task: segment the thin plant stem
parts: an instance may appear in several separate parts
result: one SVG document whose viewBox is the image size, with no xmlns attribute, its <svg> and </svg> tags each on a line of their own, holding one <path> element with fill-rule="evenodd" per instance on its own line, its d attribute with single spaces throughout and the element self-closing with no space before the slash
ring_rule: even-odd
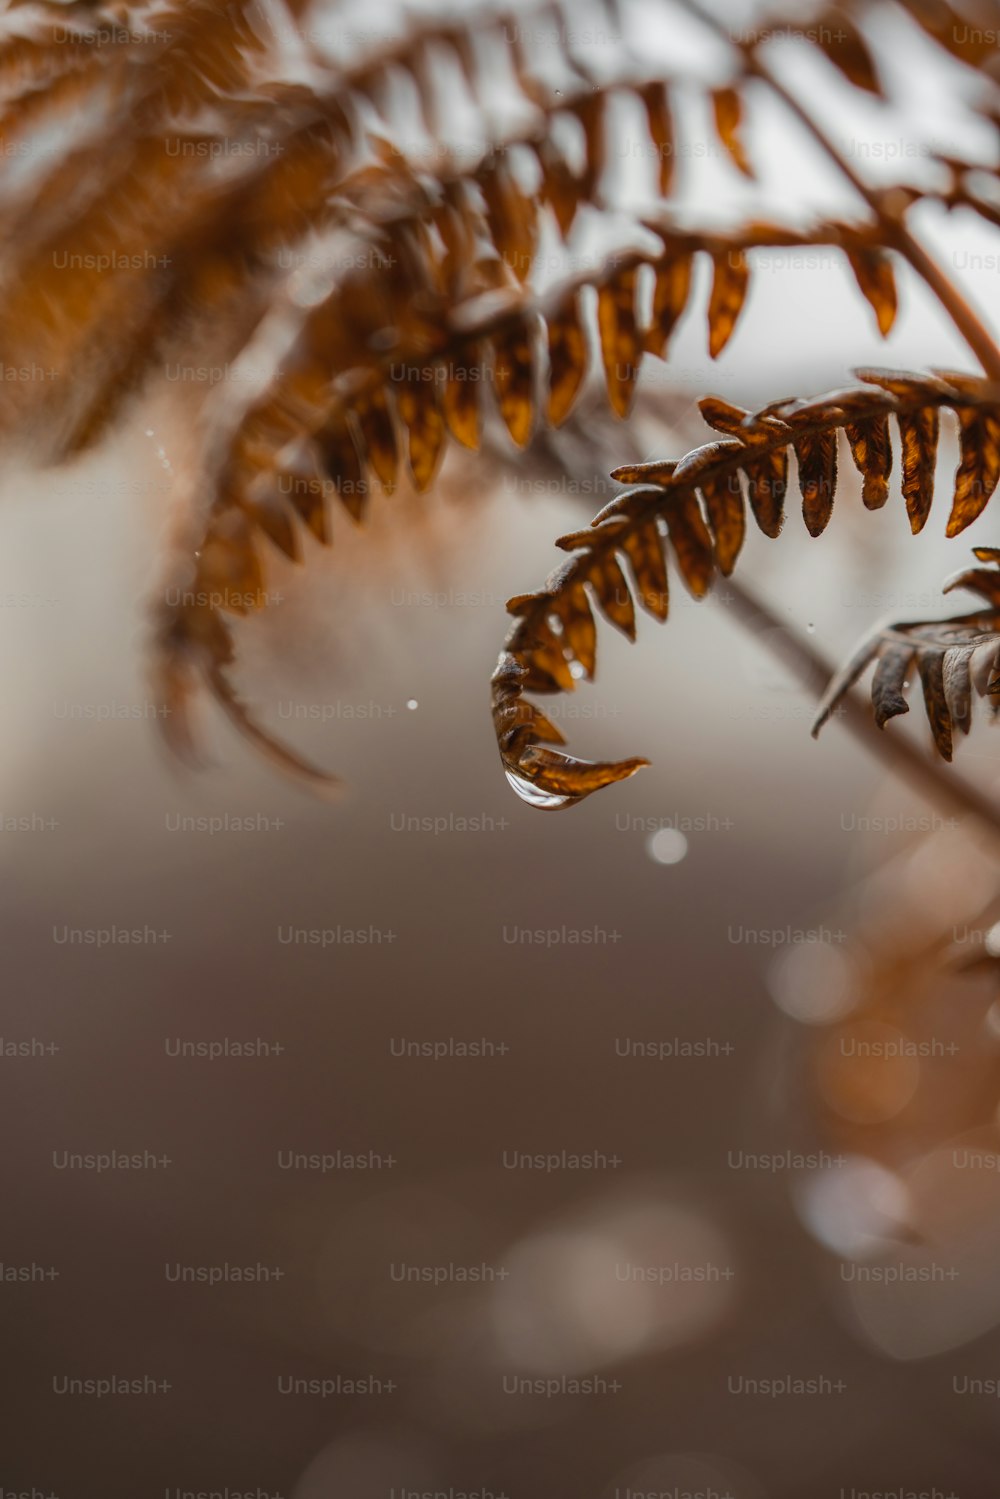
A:
<svg viewBox="0 0 1000 1499">
<path fill-rule="evenodd" d="M 976 820 L 1000 842 L 1000 806 L 964 779 L 944 771 L 943 766 L 898 732 L 887 734 L 877 728 L 868 705 L 854 691 L 844 696 L 838 716 L 851 734 L 936 804 Z M 725 585 L 738 618 L 792 668 L 807 689 L 825 688 L 835 669 L 811 643 L 730 577 Z"/>
<path fill-rule="evenodd" d="M 928 286 L 991 379 L 1000 380 L 1000 351 L 981 319 L 954 284 L 909 230 L 900 210 L 891 208 L 892 195 L 875 191 L 862 181 L 822 129 L 803 107 L 758 59 L 752 57 L 748 66 L 752 75 L 760 77 L 795 115 L 825 152 L 862 196 L 876 217 L 886 246 L 895 249 Z"/>
<path fill-rule="evenodd" d="M 949 278 L 912 234 L 904 219 L 906 204 L 892 189 L 884 191 L 873 188 L 861 178 L 821 126 L 760 58 L 754 43 L 740 44 L 733 39 L 719 20 L 704 10 L 697 0 L 679 0 L 685 9 L 742 53 L 745 73 L 762 81 L 794 115 L 804 129 L 865 202 L 873 214 L 884 244 L 898 253 L 925 282 L 970 348 L 989 378 L 1000 381 L 1000 350 L 980 317 Z"/>
</svg>

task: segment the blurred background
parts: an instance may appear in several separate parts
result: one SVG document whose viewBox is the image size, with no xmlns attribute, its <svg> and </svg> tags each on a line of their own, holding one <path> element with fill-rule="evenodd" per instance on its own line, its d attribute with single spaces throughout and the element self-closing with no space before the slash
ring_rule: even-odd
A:
<svg viewBox="0 0 1000 1499">
<path fill-rule="evenodd" d="M 919 796 L 835 721 L 812 742 L 812 699 L 737 616 L 725 587 L 697 607 L 676 586 L 666 627 L 642 620 L 637 646 L 602 630 L 598 681 L 547 707 L 581 755 L 648 754 L 650 769 L 570 811 L 544 816 L 514 798 L 501 773 L 486 702 L 509 595 L 537 587 L 557 558 L 552 538 L 583 523 L 615 491 L 605 472 L 630 456 L 676 456 L 704 437 L 694 402 L 709 390 L 745 406 L 839 386 L 856 365 L 971 368 L 969 354 L 904 267 L 898 328 L 884 344 L 839 255 L 761 264 L 739 329 L 717 366 L 707 360 L 701 282 L 666 365 L 653 363 L 628 427 L 590 408 L 566 436 L 521 460 L 450 456 L 431 495 L 376 498 L 364 529 L 336 514 L 331 551 L 307 544 L 305 568 L 271 561 L 275 608 L 238 625 L 240 689 L 272 729 L 345 782 L 337 800 L 319 801 L 265 765 L 206 702 L 199 717 L 209 765 L 188 772 L 165 753 L 147 678 L 148 601 L 159 582 L 190 416 L 166 381 L 101 453 L 57 472 L 6 471 L 0 516 L 4 1012 L 2 1020 L 4 1408 L 0 1487 L 63 1496 L 214 1492 L 303 1498 L 575 1494 L 749 1499 L 916 1493 L 983 1499 L 994 1493 L 1000 1377 L 1000 1007 L 989 967 L 957 972 L 953 953 L 989 955 L 998 910 L 996 843 L 970 818 Z M 834 663 L 878 620 L 944 615 L 940 581 L 998 535 L 992 512 L 948 544 L 942 495 L 922 536 L 911 539 L 900 496 L 870 515 L 847 474 L 828 533 L 813 543 L 793 512 L 780 542 L 749 539 L 738 577 Z M 918 180 L 929 149 L 989 153 L 997 143 L 964 112 L 966 78 L 887 6 L 869 17 L 894 109 L 870 104 L 795 40 L 774 42 L 777 63 L 871 173 Z M 762 181 L 744 186 L 717 155 L 681 163 L 686 208 L 698 219 L 850 213 L 837 180 L 763 98 L 750 135 Z M 988 319 L 998 307 L 996 248 L 981 221 L 926 208 L 914 224 Z M 660 5 L 634 6 L 629 24 L 680 73 L 715 66 L 703 35 Z M 992 726 L 980 721 L 951 773 L 999 792 Z M 930 744 L 918 710 L 886 732 Z M 708 140 L 692 82 L 687 140 Z M 958 451 L 950 434 L 939 464 L 943 492 Z M 394 33 L 405 18 L 384 4 L 376 29 Z M 363 22 L 339 11 L 341 38 Z M 86 1381 L 138 1381 L 135 1393 Z"/>
</svg>

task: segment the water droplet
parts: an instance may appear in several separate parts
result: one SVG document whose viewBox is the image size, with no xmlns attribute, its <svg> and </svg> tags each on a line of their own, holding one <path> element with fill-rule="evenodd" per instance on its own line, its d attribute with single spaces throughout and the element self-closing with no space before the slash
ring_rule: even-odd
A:
<svg viewBox="0 0 1000 1499">
<path fill-rule="evenodd" d="M 412 698 L 408 700 L 407 699 L 406 708 L 412 711 L 417 709 L 419 705 L 417 700 Z"/>
<path fill-rule="evenodd" d="M 580 661 L 574 659 L 569 662 L 569 667 L 570 675 L 576 680 L 580 680 L 586 677 L 586 669 Z"/>
<path fill-rule="evenodd" d="M 807 624 L 807 633 L 811 634 L 815 633 L 815 625 L 812 621 Z"/>
<path fill-rule="evenodd" d="M 505 769 L 506 778 L 513 789 L 522 800 L 529 805 L 539 809 L 552 810 L 558 809 L 574 803 L 579 798 L 569 795 L 563 795 L 546 792 L 531 782 Z"/>
<path fill-rule="evenodd" d="M 688 840 L 679 830 L 664 826 L 652 834 L 647 841 L 647 848 L 649 855 L 655 862 L 665 865 L 677 864 L 684 859 L 688 851 Z"/>
</svg>

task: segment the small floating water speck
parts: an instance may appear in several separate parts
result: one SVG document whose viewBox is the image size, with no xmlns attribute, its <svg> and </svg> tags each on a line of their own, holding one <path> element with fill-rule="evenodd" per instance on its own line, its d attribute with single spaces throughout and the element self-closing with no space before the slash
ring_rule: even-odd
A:
<svg viewBox="0 0 1000 1499">
<path fill-rule="evenodd" d="M 407 701 L 406 705 L 407 709 L 412 711 L 417 709 L 419 705 L 418 700 L 412 698 Z"/>
</svg>

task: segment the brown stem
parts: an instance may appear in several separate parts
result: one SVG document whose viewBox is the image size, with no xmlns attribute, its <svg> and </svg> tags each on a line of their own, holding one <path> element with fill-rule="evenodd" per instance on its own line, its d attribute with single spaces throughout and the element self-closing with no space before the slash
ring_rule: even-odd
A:
<svg viewBox="0 0 1000 1499">
<path fill-rule="evenodd" d="M 883 194 L 873 189 L 861 179 L 821 128 L 803 107 L 755 56 L 748 63 L 750 72 L 761 78 L 793 113 L 870 207 L 878 222 L 886 246 L 895 249 L 928 286 L 978 359 L 985 373 L 992 379 L 1000 379 L 1000 351 L 982 320 L 957 288 L 913 235 L 903 220 L 901 212 L 890 210 Z"/>
<path fill-rule="evenodd" d="M 877 728 L 867 704 L 855 693 L 848 693 L 842 701 L 844 723 L 850 733 L 933 802 L 975 819 L 1000 841 L 1000 806 L 964 779 L 943 771 L 940 765 L 900 733 L 886 734 Z M 834 667 L 785 621 L 774 615 L 764 603 L 751 595 L 733 579 L 728 578 L 725 585 L 737 616 L 789 665 L 808 689 L 823 689 L 834 673 Z"/>
<path fill-rule="evenodd" d="M 904 224 L 900 223 L 895 232 L 889 231 L 889 239 L 933 292 L 979 360 L 984 371 L 992 380 L 1000 380 L 1000 351 L 979 316 L 933 259 L 912 235 Z"/>
<path fill-rule="evenodd" d="M 884 245 L 896 250 L 925 282 L 976 356 L 984 371 L 991 379 L 1000 380 L 1000 350 L 981 318 L 910 231 L 904 220 L 905 205 L 893 205 L 891 190 L 887 193 L 873 188 L 861 178 L 816 120 L 785 87 L 759 55 L 754 43 L 741 46 L 745 72 L 765 83 L 793 114 L 805 130 L 869 207 L 881 231 Z M 719 20 L 702 9 L 697 0 L 679 0 L 680 4 L 703 23 L 733 45 L 737 45 Z"/>
</svg>

